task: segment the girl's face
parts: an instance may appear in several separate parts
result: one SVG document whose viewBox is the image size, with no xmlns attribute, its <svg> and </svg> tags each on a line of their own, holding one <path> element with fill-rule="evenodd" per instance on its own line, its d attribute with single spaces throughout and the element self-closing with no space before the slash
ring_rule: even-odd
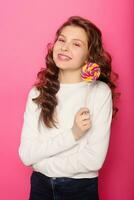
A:
<svg viewBox="0 0 134 200">
<path fill-rule="evenodd" d="M 88 51 L 88 40 L 87 35 L 84 29 L 80 27 L 76 26 L 67 26 L 63 28 L 54 45 L 53 50 L 53 59 L 57 67 L 64 70 L 65 69 L 71 69 L 73 70 L 81 68 L 85 63 L 87 61 Z"/>
</svg>

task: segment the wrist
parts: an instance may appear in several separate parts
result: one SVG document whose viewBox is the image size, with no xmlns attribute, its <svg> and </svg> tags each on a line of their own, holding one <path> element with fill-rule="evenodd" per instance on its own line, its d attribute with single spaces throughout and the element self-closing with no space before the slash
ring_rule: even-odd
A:
<svg viewBox="0 0 134 200">
<path fill-rule="evenodd" d="M 76 134 L 76 131 L 72 128 L 72 133 L 76 141 L 77 140 L 79 139 L 78 134 Z"/>
</svg>

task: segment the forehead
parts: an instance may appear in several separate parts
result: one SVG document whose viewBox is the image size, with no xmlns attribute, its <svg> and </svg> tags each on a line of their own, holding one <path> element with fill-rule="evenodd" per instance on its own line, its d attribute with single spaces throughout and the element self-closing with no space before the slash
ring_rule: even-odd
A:
<svg viewBox="0 0 134 200">
<path fill-rule="evenodd" d="M 67 26 L 62 29 L 60 33 L 60 35 L 62 35 L 69 39 L 73 39 L 71 40 L 75 39 L 79 39 L 86 42 L 88 41 L 88 39 L 86 31 L 82 28 L 78 26 L 73 26 L 69 25 L 71 26 Z"/>
</svg>

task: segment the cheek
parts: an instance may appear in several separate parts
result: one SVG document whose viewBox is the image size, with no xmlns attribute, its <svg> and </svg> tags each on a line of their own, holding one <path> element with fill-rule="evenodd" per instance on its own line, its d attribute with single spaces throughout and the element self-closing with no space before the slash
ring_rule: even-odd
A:
<svg viewBox="0 0 134 200">
<path fill-rule="evenodd" d="M 78 62 L 83 63 L 85 61 L 87 56 L 86 55 L 88 54 L 84 53 L 86 52 L 81 49 L 78 49 L 78 50 L 74 52 L 75 56 L 78 61 Z"/>
<path fill-rule="evenodd" d="M 54 45 L 53 50 L 53 59 L 56 55 L 57 49 L 57 45 Z"/>
<path fill-rule="evenodd" d="M 57 48 L 57 46 L 55 44 L 53 48 L 53 53 L 55 53 Z"/>
<path fill-rule="evenodd" d="M 55 50 L 53 51 L 57 51 L 60 47 L 61 45 L 60 44 L 56 42 L 54 45 L 53 49 Z"/>
</svg>

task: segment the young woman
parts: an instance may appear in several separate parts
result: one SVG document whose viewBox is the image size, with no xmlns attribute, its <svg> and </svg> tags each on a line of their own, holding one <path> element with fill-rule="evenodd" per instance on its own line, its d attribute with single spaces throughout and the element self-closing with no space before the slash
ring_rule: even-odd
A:
<svg viewBox="0 0 134 200">
<path fill-rule="evenodd" d="M 110 135 L 110 131 L 112 119 L 118 109 L 115 107 L 113 102 L 116 95 L 115 90 L 116 86 L 112 80 L 112 74 L 116 74 L 112 71 L 111 64 L 111 57 L 109 53 L 105 51 L 102 44 L 101 32 L 90 20 L 77 16 L 72 16 L 57 30 L 55 39 L 52 45 L 49 45 L 48 53 L 46 57 L 46 68 L 41 69 L 38 73 L 38 80 L 33 86 L 29 92 L 26 104 L 26 108 L 24 114 L 24 120 L 22 129 L 21 140 L 19 148 L 19 155 L 23 163 L 27 166 L 31 166 L 33 170 L 31 177 L 31 186 L 29 200 L 99 200 L 98 189 L 98 179 L 99 171 L 104 162 L 108 148 Z M 91 62 L 96 63 L 100 66 L 101 73 L 97 80 L 88 82 L 82 79 L 81 72 L 82 66 Z"/>
</svg>

